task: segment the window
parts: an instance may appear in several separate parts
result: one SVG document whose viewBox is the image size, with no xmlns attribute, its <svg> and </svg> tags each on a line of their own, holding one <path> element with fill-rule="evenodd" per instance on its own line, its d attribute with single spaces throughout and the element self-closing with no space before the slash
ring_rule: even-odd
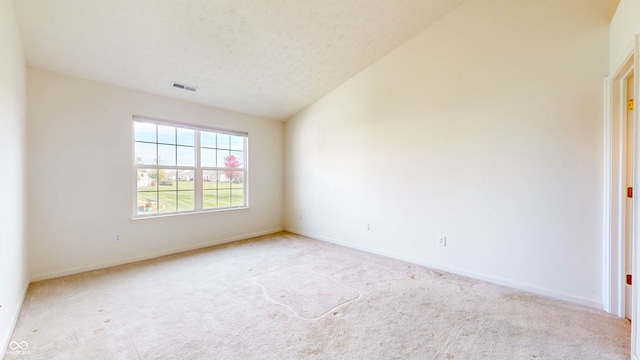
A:
<svg viewBox="0 0 640 360">
<path fill-rule="evenodd" d="M 141 217 L 247 207 L 247 134 L 239 132 L 181 124 L 138 117 L 133 117 L 134 132 L 135 201 L 134 217 Z"/>
</svg>

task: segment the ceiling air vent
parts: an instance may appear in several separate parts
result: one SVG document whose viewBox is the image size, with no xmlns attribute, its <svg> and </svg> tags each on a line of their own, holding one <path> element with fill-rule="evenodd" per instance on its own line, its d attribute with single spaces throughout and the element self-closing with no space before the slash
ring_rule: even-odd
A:
<svg viewBox="0 0 640 360">
<path fill-rule="evenodd" d="M 194 92 L 198 91 L 197 90 L 197 87 L 187 85 L 175 82 L 173 82 L 172 85 L 173 87 L 189 91 Z"/>
</svg>

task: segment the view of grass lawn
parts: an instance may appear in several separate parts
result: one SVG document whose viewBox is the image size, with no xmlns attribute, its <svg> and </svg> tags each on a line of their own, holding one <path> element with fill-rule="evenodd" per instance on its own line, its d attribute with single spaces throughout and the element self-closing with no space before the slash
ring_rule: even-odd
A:
<svg viewBox="0 0 640 360">
<path fill-rule="evenodd" d="M 242 207 L 247 205 L 246 192 L 247 133 L 197 127 L 134 116 L 134 143 L 135 149 L 134 162 L 137 175 L 135 204 L 136 215 L 149 216 L 172 213 L 191 212 Z"/>
<path fill-rule="evenodd" d="M 168 213 L 194 210 L 194 181 L 174 181 L 162 180 L 158 186 L 154 186 L 138 187 L 138 197 L 137 202 L 139 215 L 158 213 Z M 240 206 L 244 205 L 244 184 L 230 181 L 203 181 L 203 209 L 211 209 Z"/>
</svg>

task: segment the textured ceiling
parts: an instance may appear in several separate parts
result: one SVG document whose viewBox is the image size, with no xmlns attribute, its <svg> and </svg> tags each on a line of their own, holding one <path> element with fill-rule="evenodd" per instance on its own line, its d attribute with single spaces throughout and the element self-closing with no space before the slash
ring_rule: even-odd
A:
<svg viewBox="0 0 640 360">
<path fill-rule="evenodd" d="M 28 64 L 32 66 L 221 108 L 268 118 L 285 120 L 338 86 L 461 4 L 463 0 L 191 0 L 14 0 Z M 171 86 L 173 80 L 197 87 L 197 93 L 176 89 Z"/>
</svg>

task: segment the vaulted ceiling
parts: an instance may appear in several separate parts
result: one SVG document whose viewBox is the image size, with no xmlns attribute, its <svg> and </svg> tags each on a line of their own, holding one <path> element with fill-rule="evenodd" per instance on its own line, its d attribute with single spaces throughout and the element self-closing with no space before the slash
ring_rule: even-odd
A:
<svg viewBox="0 0 640 360">
<path fill-rule="evenodd" d="M 80 77 L 267 118 L 285 120 L 332 90 L 451 11 L 466 0 L 185 0 L 15 0 L 15 5 L 28 65 Z M 196 87 L 196 93 L 172 87 L 173 81 Z"/>
</svg>

